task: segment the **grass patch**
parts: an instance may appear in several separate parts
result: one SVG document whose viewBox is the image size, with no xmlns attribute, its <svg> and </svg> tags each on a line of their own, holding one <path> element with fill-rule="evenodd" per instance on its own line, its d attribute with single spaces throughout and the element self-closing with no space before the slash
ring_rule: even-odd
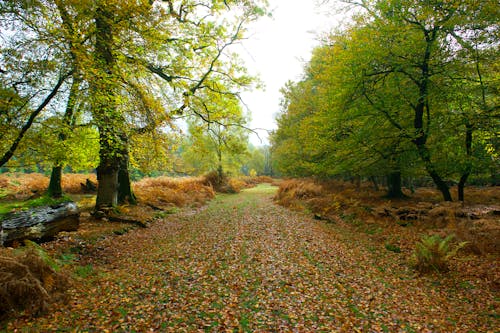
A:
<svg viewBox="0 0 500 333">
<path fill-rule="evenodd" d="M 74 271 L 77 276 L 85 279 L 96 274 L 96 273 L 92 265 L 90 264 L 83 266 L 77 266 Z"/>
<path fill-rule="evenodd" d="M 154 217 L 159 219 L 167 217 L 169 215 L 175 214 L 179 212 L 180 210 L 179 208 L 174 206 L 161 211 L 157 212 Z"/>
<path fill-rule="evenodd" d="M 388 243 L 386 243 L 385 246 L 386 250 L 396 253 L 401 253 L 401 248 L 399 246 Z"/>
</svg>

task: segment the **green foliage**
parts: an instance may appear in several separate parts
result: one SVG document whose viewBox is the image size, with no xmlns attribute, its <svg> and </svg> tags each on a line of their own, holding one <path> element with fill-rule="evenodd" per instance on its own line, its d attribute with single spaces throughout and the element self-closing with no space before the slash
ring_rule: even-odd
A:
<svg viewBox="0 0 500 333">
<path fill-rule="evenodd" d="M 245 175 L 250 176 L 258 176 L 262 175 L 271 176 L 273 175 L 273 162 L 270 147 L 266 145 L 267 146 L 258 146 L 256 147 L 249 143 L 248 148 L 248 155 L 244 157 L 244 162 L 241 170 Z"/>
<path fill-rule="evenodd" d="M 73 262 L 77 260 L 77 256 L 75 254 L 71 253 L 62 253 L 58 259 L 58 260 L 61 264 L 62 265 L 69 265 L 73 263 Z"/>
<path fill-rule="evenodd" d="M 458 251 L 468 244 L 468 242 L 462 242 L 457 244 L 453 244 L 454 235 L 450 235 L 442 239 L 439 235 L 423 236 L 420 241 L 416 243 L 416 245 L 413 257 L 415 268 L 421 272 L 438 271 L 440 272 L 448 270 L 448 263 L 450 259 L 456 255 Z"/>
<path fill-rule="evenodd" d="M 14 210 L 25 210 L 31 208 L 43 206 L 47 206 L 56 205 L 60 203 L 71 201 L 71 198 L 64 196 L 60 198 L 55 199 L 45 195 L 38 198 L 33 199 L 25 201 L 13 202 L 0 202 L 0 220 L 2 215 L 4 215 Z"/>
<path fill-rule="evenodd" d="M 45 195 L 38 198 L 30 200 L 25 202 L 25 207 L 31 207 L 29 208 L 44 206 L 49 206 L 56 205 L 61 203 L 68 202 L 72 200 L 69 196 L 64 196 L 60 198 L 52 198 L 48 196 Z"/>
<path fill-rule="evenodd" d="M 486 1 L 483 6 L 473 2 L 450 1 L 445 4 L 438 1 L 423 2 L 379 0 L 359 2 L 360 10 L 351 23 L 331 34 L 322 45 L 316 48 L 301 81 L 288 83 L 283 89 L 282 111 L 277 118 L 278 128 L 271 136 L 273 154 L 279 173 L 292 176 L 386 176 L 396 172 L 404 176 L 428 173 L 444 193 L 446 186 L 442 179 L 459 179 L 466 173 L 488 173 L 497 163 L 492 156 L 499 145 L 484 142 L 484 138 L 495 136 L 498 126 L 498 65 L 494 62 L 498 57 L 498 35 L 492 33 L 496 24 L 489 13 L 494 6 L 492 1 Z M 465 137 L 466 129 L 474 131 L 472 147 L 467 147 Z"/>
<path fill-rule="evenodd" d="M 192 118 L 188 123 L 189 136 L 185 142 L 181 154 L 184 164 L 184 171 L 190 174 L 200 174 L 216 170 L 224 171 L 225 173 L 238 174 L 243 163 L 243 159 L 247 156 L 247 148 L 248 136 L 245 127 L 247 120 L 236 96 L 219 96 L 209 93 L 201 104 L 197 105 L 198 111 L 203 118 Z M 204 119 L 210 120 L 208 124 Z M 192 106 L 194 109 L 196 103 Z"/>
<path fill-rule="evenodd" d="M 24 242 L 26 249 L 27 250 L 31 250 L 35 252 L 43 261 L 46 264 L 56 272 L 60 270 L 60 266 L 59 265 L 41 246 L 34 242 L 29 240 L 25 240 Z"/>
<path fill-rule="evenodd" d="M 398 246 L 390 243 L 386 243 L 385 246 L 385 248 L 389 251 L 396 253 L 401 253 L 401 248 Z"/>
<path fill-rule="evenodd" d="M 0 158 L 21 135 L 21 128 L 26 125 L 30 135 L 20 143 L 19 149 L 11 164 L 70 165 L 75 169 L 95 168 L 99 163 L 98 172 L 126 169 L 129 156 L 135 167 L 146 173 L 156 170 L 172 170 L 171 153 L 176 149 L 166 132 L 175 128 L 174 118 L 179 115 L 199 117 L 210 123 L 226 110 L 223 96 L 233 96 L 234 100 L 241 91 L 255 84 L 256 80 L 247 73 L 239 58 L 229 51 L 229 47 L 245 37 L 247 24 L 266 14 L 267 0 L 238 1 L 174 2 L 163 4 L 152 1 L 78 1 L 62 0 L 58 1 L 11 2 L 2 3 L 0 12 L 1 24 L 6 32 L 1 51 L 0 130 L 4 135 L 0 144 Z M 97 205 L 113 205 L 116 197 L 114 179 L 110 177 L 109 185 L 104 181 L 98 193 Z M 51 98 L 43 101 L 47 91 L 52 91 Z M 216 110 L 214 104 L 221 106 Z"/>
<path fill-rule="evenodd" d="M 85 279 L 96 274 L 92 265 L 90 264 L 83 266 L 79 266 L 75 267 L 74 273 L 79 277 Z"/>
</svg>

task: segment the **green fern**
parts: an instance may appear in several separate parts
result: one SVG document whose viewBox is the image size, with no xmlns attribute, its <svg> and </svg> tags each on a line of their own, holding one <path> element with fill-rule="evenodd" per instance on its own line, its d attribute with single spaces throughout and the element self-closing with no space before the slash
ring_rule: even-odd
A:
<svg viewBox="0 0 500 333">
<path fill-rule="evenodd" d="M 420 241 L 416 245 L 414 256 L 415 265 L 416 269 L 422 272 L 427 272 L 432 270 L 439 271 L 448 271 L 448 263 L 450 259 L 456 255 L 458 251 L 468 244 L 468 242 L 463 242 L 453 245 L 452 242 L 455 237 L 453 234 L 443 238 L 437 235 L 427 236 L 422 237 Z"/>
</svg>

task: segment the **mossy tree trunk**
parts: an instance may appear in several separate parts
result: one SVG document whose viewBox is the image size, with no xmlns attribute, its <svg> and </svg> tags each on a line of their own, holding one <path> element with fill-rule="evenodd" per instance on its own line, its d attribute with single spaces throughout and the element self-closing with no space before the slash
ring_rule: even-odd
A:
<svg viewBox="0 0 500 333">
<path fill-rule="evenodd" d="M 49 185 L 47 191 L 47 193 L 50 197 L 55 198 L 61 198 L 63 194 L 61 182 L 62 176 L 62 166 L 60 165 L 56 165 L 52 167 L 52 168 Z"/>
<path fill-rule="evenodd" d="M 130 204 L 136 204 L 137 200 L 133 192 L 131 184 L 129 169 L 129 160 L 128 141 L 125 135 L 121 137 L 125 145 L 123 150 L 121 154 L 121 158 L 120 163 L 118 174 L 118 195 L 117 200 L 119 204 L 129 203 Z"/>
<path fill-rule="evenodd" d="M 118 175 L 122 159 L 121 155 L 126 145 L 121 130 L 124 120 L 118 108 L 118 103 L 119 79 L 116 75 L 116 60 L 113 51 L 113 32 L 112 25 L 115 19 L 112 6 L 108 6 L 104 1 L 97 1 L 95 16 L 95 24 L 96 28 L 94 57 L 95 67 L 95 73 L 92 83 L 92 113 L 99 132 L 99 142 L 100 146 L 99 155 L 99 165 L 97 169 L 98 186 L 95 211 L 116 206 L 118 202 Z"/>
</svg>

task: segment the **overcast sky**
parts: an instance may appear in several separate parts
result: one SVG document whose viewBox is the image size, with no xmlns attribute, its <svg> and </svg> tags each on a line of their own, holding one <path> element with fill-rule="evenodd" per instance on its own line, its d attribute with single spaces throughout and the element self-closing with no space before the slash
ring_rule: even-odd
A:
<svg viewBox="0 0 500 333">
<path fill-rule="evenodd" d="M 317 35 L 336 25 L 335 18 L 329 13 L 327 7 L 319 7 L 315 5 L 316 0 L 269 0 L 270 8 L 273 12 L 272 18 L 263 18 L 251 26 L 251 37 L 243 43 L 243 50 L 239 51 L 244 59 L 250 72 L 254 74 L 258 74 L 265 85 L 265 90 L 251 92 L 243 94 L 243 100 L 250 109 L 252 118 L 251 127 L 256 128 L 274 129 L 276 126 L 274 118 L 279 109 L 280 93 L 279 91 L 287 81 L 300 79 L 304 65 L 309 59 L 313 46 L 318 45 Z M 261 137 L 267 144 L 267 131 L 258 131 Z M 261 144 L 255 135 L 251 135 L 251 142 L 257 145 Z"/>
</svg>

